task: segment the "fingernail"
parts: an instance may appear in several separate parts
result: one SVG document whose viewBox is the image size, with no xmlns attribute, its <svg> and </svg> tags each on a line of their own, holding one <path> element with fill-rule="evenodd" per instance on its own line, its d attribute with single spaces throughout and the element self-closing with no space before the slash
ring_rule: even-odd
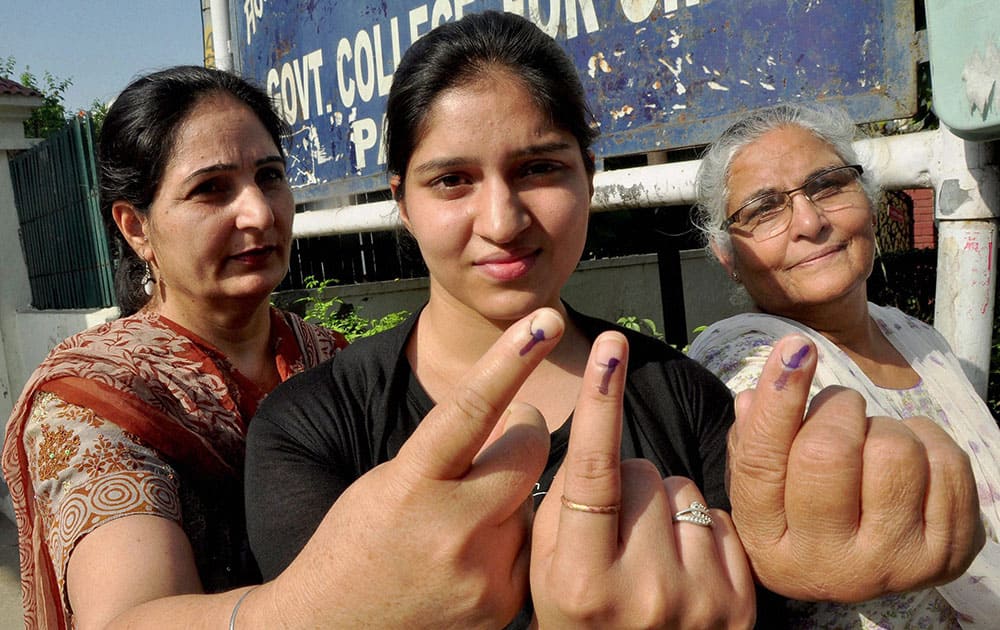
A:
<svg viewBox="0 0 1000 630">
<path fill-rule="evenodd" d="M 610 380 L 621 363 L 621 358 L 623 354 L 621 342 L 618 338 L 602 339 L 595 350 L 594 357 L 595 362 L 602 370 L 602 378 L 598 388 L 601 393 L 607 395 L 609 391 Z"/>
<path fill-rule="evenodd" d="M 811 348 L 807 340 L 803 337 L 796 335 L 784 340 L 781 346 L 781 359 L 784 370 L 780 377 L 775 381 L 775 388 L 779 390 L 783 390 L 787 384 L 788 379 L 792 372 L 800 368 L 811 352 Z"/>
<path fill-rule="evenodd" d="M 520 356 L 524 356 L 538 343 L 547 339 L 553 339 L 561 333 L 563 328 L 563 324 L 562 320 L 554 310 L 548 309 L 543 309 L 533 315 L 527 322 L 527 340 L 525 344 L 519 352 Z"/>
</svg>

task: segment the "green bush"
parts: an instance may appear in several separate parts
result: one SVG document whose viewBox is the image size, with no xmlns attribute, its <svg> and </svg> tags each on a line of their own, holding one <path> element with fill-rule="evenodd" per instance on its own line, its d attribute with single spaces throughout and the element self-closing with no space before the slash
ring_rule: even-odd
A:
<svg viewBox="0 0 1000 630">
<path fill-rule="evenodd" d="M 405 310 L 390 313 L 378 318 L 369 319 L 360 314 L 361 308 L 345 303 L 339 296 L 324 297 L 325 291 L 337 282 L 333 280 L 319 280 L 309 275 L 305 280 L 305 287 L 311 294 L 296 301 L 304 305 L 303 318 L 307 321 L 340 332 L 350 341 L 363 337 L 367 337 L 394 327 L 406 319 L 410 313 Z"/>
</svg>

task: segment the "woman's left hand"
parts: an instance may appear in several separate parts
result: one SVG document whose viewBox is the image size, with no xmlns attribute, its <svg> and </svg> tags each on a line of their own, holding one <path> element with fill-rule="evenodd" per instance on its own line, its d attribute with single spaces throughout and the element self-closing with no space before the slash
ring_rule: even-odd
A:
<svg viewBox="0 0 1000 630">
<path fill-rule="evenodd" d="M 618 333 L 603 333 L 594 344 L 574 415 L 567 456 L 535 518 L 533 527 L 530 581 L 536 619 L 540 628 L 599 628 L 752 627 L 755 615 L 754 585 L 747 560 L 729 516 L 721 510 L 710 510 L 712 525 L 672 521 L 672 515 L 705 501 L 694 482 L 680 477 L 662 478 L 647 460 L 620 461 L 622 404 L 628 349 L 626 339 Z"/>
</svg>

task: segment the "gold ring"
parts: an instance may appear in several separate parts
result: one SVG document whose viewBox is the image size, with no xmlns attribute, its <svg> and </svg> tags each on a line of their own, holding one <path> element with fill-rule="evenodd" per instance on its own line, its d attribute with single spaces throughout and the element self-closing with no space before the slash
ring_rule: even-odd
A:
<svg viewBox="0 0 1000 630">
<path fill-rule="evenodd" d="M 577 503 L 570 500 L 564 495 L 561 495 L 561 502 L 563 506 L 571 510 L 593 514 L 618 514 L 620 510 L 620 504 L 616 504 L 600 506 Z"/>
</svg>

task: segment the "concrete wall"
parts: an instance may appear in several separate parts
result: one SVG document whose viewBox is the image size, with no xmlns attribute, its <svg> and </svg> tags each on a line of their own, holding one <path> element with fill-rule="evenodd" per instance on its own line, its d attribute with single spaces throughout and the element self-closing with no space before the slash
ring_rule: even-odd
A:
<svg viewBox="0 0 1000 630">
<path fill-rule="evenodd" d="M 650 255 L 582 262 L 566 284 L 562 296 L 568 303 L 581 312 L 613 321 L 622 316 L 635 316 L 652 319 L 656 324 L 658 330 L 662 330 L 663 316 L 660 297 L 658 269 L 656 255 Z M 375 318 L 400 310 L 415 311 L 426 301 L 428 294 L 428 279 L 417 279 L 335 286 L 326 290 L 325 295 L 338 297 L 357 308 L 364 317 Z M 275 303 L 301 314 L 303 306 L 295 302 L 307 295 L 307 290 L 276 293 Z"/>
<path fill-rule="evenodd" d="M 19 391 L 24 378 L 19 341 L 21 337 L 17 326 L 16 315 L 18 310 L 30 306 L 30 288 L 19 236 L 19 223 L 14 201 L 13 185 L 10 175 L 10 160 L 12 153 L 32 147 L 38 141 L 24 138 L 23 121 L 27 119 L 34 108 L 42 104 L 42 98 L 21 95 L 5 94 L 0 96 L 0 267 L 3 271 L 0 275 L 0 357 L 0 417 L 5 421 L 12 407 L 13 399 Z"/>
<path fill-rule="evenodd" d="M 719 320 L 749 310 L 750 306 L 746 295 L 729 277 L 722 266 L 703 249 L 680 251 L 680 256 L 685 312 L 689 344 L 698 333 L 693 332 L 699 327 L 706 326 Z"/>
<path fill-rule="evenodd" d="M 630 316 L 652 319 L 658 331 L 664 330 L 664 307 L 661 296 L 658 260 L 655 254 L 581 262 L 563 290 L 563 298 L 578 311 L 611 321 Z M 695 335 L 694 328 L 746 310 L 744 306 L 733 302 L 735 287 L 720 265 L 706 256 L 703 249 L 680 252 L 682 284 L 685 297 L 684 310 L 689 342 Z M 402 310 L 413 312 L 427 300 L 428 282 L 426 278 L 337 286 L 327 289 L 325 296 L 337 296 L 360 311 L 363 316 L 371 319 Z M 310 293 L 304 290 L 276 293 L 275 304 L 302 313 L 303 305 L 295 302 Z M 679 279 L 667 279 L 668 283 Z"/>
</svg>

